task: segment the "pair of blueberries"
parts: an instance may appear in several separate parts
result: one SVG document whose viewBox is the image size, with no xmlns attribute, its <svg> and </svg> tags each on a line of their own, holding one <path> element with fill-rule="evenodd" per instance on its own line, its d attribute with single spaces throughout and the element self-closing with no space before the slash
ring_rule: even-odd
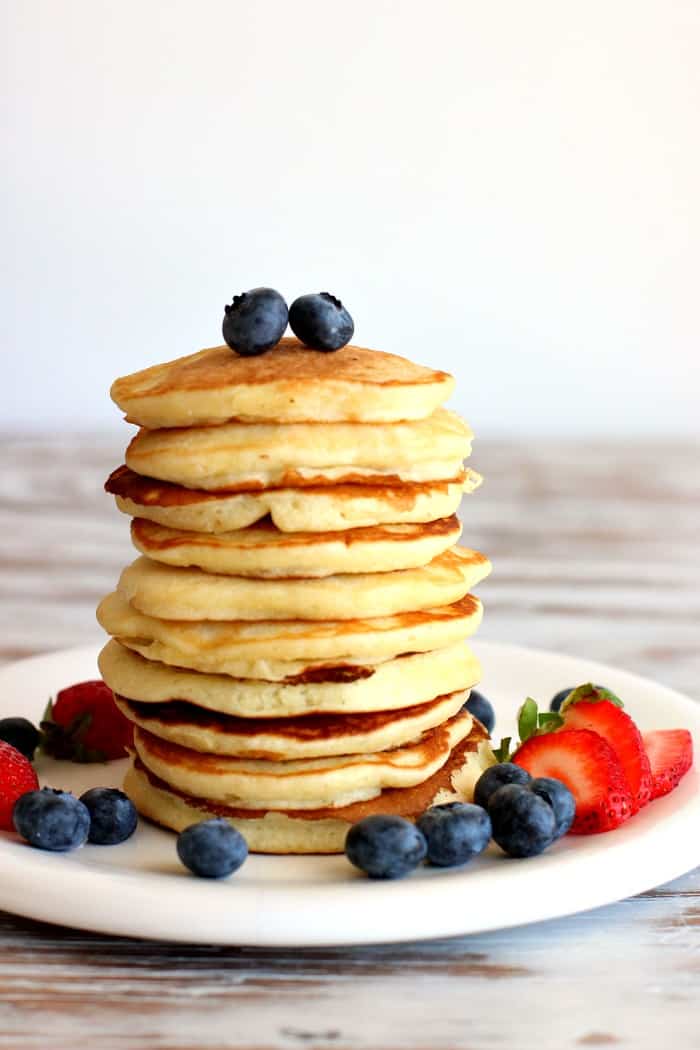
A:
<svg viewBox="0 0 700 1050">
<path fill-rule="evenodd" d="M 329 293 L 309 294 L 298 297 L 289 308 L 281 294 L 274 289 L 261 287 L 234 296 L 232 304 L 226 306 L 222 329 L 225 342 L 241 356 L 257 356 L 274 347 L 280 340 L 289 324 L 298 339 L 309 348 L 327 352 L 338 350 L 349 342 L 354 332 L 354 323 L 351 316 L 340 300 Z"/>
<path fill-rule="evenodd" d="M 134 805 L 125 793 L 115 788 L 96 787 L 87 791 L 79 798 L 67 792 L 46 787 L 25 793 L 14 803 L 13 822 L 18 833 L 33 847 L 56 852 L 66 852 L 77 848 L 88 842 L 101 845 L 113 845 L 123 842 L 133 834 L 137 825 L 137 814 Z"/>
</svg>

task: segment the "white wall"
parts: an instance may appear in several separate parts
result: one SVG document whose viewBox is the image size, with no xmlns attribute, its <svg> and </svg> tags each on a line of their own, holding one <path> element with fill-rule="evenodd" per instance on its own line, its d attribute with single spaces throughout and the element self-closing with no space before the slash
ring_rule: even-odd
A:
<svg viewBox="0 0 700 1050">
<path fill-rule="evenodd" d="M 700 4 L 695 0 L 431 0 L 245 0 L 2 0 L 4 45 L 10 107 L 2 171 L 7 209 L 0 307 L 4 331 L 0 426 L 55 427 L 118 421 L 106 391 L 112 377 L 219 341 L 223 304 L 234 292 L 259 284 L 276 286 L 288 296 L 326 288 L 344 299 L 355 316 L 357 340 L 456 371 L 462 386 L 456 405 L 481 432 L 678 433 L 696 430 L 698 394 L 700 193 Z"/>
</svg>

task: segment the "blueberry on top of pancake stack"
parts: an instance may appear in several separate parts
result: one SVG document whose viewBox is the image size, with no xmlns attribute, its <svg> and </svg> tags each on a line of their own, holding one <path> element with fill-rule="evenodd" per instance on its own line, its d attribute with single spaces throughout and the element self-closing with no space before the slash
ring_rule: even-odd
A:
<svg viewBox="0 0 700 1050">
<path fill-rule="evenodd" d="M 227 344 L 116 379 L 111 396 L 139 430 L 106 486 L 132 520 L 131 534 L 139 555 L 99 607 L 98 620 L 112 637 L 100 656 L 100 671 L 135 728 L 135 754 L 124 785 L 143 815 L 175 831 L 213 815 L 224 816 L 242 832 L 253 852 L 341 853 L 349 826 L 370 813 L 394 813 L 414 820 L 433 802 L 468 798 L 481 768 L 485 730 L 463 709 L 480 667 L 465 642 L 481 622 L 481 602 L 469 592 L 491 569 L 486 556 L 457 544 L 462 530 L 456 513 L 462 494 L 478 487 L 480 476 L 464 467 L 473 435 L 465 422 L 441 406 L 455 387 L 452 376 L 384 352 L 340 343 L 352 333 L 352 319 L 337 298 L 328 295 L 300 297 L 288 315 L 301 339 L 283 335 L 283 299 L 267 288 L 236 297 L 223 322 Z"/>
</svg>

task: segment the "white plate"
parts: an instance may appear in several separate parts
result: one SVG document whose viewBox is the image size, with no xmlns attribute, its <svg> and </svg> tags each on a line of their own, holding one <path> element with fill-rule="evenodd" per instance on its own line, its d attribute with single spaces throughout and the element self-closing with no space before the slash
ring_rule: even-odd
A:
<svg viewBox="0 0 700 1050">
<path fill-rule="evenodd" d="M 239 871 L 224 881 L 199 880 L 187 873 L 176 859 L 175 836 L 142 822 L 132 840 L 115 847 L 88 846 L 67 855 L 32 850 L 11 833 L 0 833 L 0 908 L 32 918 L 107 933 L 190 942 L 268 946 L 340 945 L 401 941 L 457 935 L 533 922 L 607 904 L 673 879 L 700 863 L 700 774 L 693 768 L 675 792 L 652 804 L 617 831 L 592 837 L 567 837 L 538 858 L 515 860 L 505 858 L 495 846 L 465 868 L 446 870 L 424 868 L 399 882 L 372 881 L 357 873 L 343 857 L 250 857 Z M 515 710 L 528 693 L 547 703 L 554 691 L 586 681 L 599 681 L 619 693 L 642 729 L 684 726 L 700 741 L 700 704 L 653 682 L 589 661 L 505 645 L 482 643 L 475 646 L 484 666 L 483 689 L 497 708 L 496 738 L 512 729 Z M 0 669 L 0 715 L 23 715 L 38 721 L 48 697 L 69 684 L 96 676 L 96 647 L 52 653 Z M 125 762 L 85 766 L 39 758 L 37 766 L 42 783 L 79 792 L 96 785 L 120 785 Z"/>
</svg>

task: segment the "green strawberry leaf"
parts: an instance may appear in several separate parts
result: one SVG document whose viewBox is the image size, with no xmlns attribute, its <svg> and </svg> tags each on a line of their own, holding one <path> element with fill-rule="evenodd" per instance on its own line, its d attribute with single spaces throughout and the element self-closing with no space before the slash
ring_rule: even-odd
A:
<svg viewBox="0 0 700 1050">
<path fill-rule="evenodd" d="M 538 714 L 538 725 L 540 729 L 546 732 L 553 731 L 560 728 L 564 725 L 564 720 L 558 712 L 545 711 Z"/>
<path fill-rule="evenodd" d="M 508 762 L 520 745 L 535 735 L 540 735 L 555 731 L 564 725 L 564 719 L 559 712 L 544 711 L 539 712 L 537 702 L 531 697 L 527 697 L 518 712 L 518 728 L 519 740 L 511 751 L 512 737 L 503 738 L 499 747 L 493 751 L 497 763 Z"/>
<path fill-rule="evenodd" d="M 501 763 L 508 762 L 510 758 L 510 751 L 511 737 L 501 738 L 500 746 L 496 749 L 494 749 L 493 753 L 497 763 Z"/>
<path fill-rule="evenodd" d="M 518 730 L 521 743 L 523 743 L 536 733 L 538 726 L 538 710 L 536 701 L 529 696 L 522 705 L 518 713 Z"/>
<path fill-rule="evenodd" d="M 92 713 L 88 712 L 79 715 L 65 727 L 54 721 L 52 700 L 49 701 L 40 724 L 41 733 L 39 747 L 42 752 L 57 759 L 81 763 L 106 762 L 106 756 L 102 751 L 87 747 L 84 741 L 93 719 Z"/>
<path fill-rule="evenodd" d="M 561 706 L 560 711 L 563 714 L 569 706 L 578 702 L 594 703 L 604 701 L 609 701 L 618 707 L 623 708 L 624 704 L 613 692 L 605 688 L 597 686 L 592 683 L 586 683 L 576 688 L 566 697 Z"/>
</svg>

